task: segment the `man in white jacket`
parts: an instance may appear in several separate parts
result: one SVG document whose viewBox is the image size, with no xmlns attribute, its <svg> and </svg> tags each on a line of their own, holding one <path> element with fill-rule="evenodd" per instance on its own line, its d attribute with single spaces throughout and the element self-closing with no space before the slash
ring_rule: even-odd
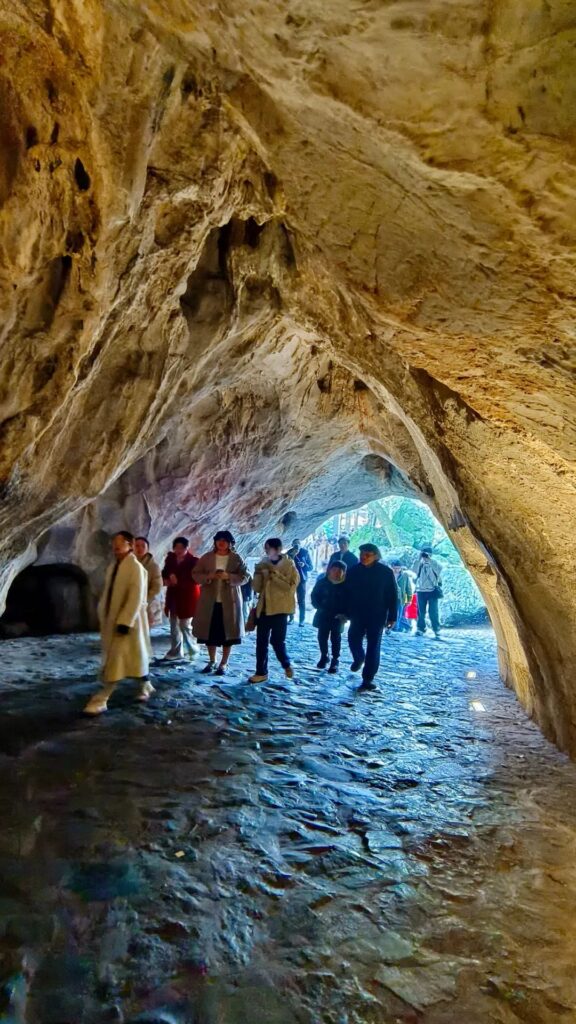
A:
<svg viewBox="0 0 576 1024">
<path fill-rule="evenodd" d="M 98 608 L 102 642 L 102 687 L 91 699 L 85 709 L 85 714 L 98 715 L 107 710 L 107 703 L 118 682 L 125 678 L 134 678 L 140 681 L 139 700 L 146 701 L 154 691 L 149 679 L 149 660 L 151 652 L 147 612 L 147 573 L 133 553 L 134 536 L 124 530 L 113 536 L 112 545 L 115 560 L 107 570 L 104 589 Z"/>
</svg>

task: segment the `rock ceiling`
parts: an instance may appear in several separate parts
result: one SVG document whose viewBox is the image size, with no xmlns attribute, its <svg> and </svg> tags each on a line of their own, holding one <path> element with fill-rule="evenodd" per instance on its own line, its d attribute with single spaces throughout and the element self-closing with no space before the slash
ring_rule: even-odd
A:
<svg viewBox="0 0 576 1024">
<path fill-rule="evenodd" d="M 233 524 L 249 543 L 277 524 L 306 529 L 329 513 L 389 491 L 424 496 L 448 528 L 488 599 L 499 641 L 503 674 L 550 737 L 576 752 L 576 620 L 574 524 L 575 393 L 574 388 L 576 14 L 569 0 L 218 0 L 0 0 L 0 187 L 1 361 L 0 534 L 3 586 L 40 551 L 66 551 L 90 569 L 100 562 L 107 530 L 133 523 L 161 544 L 182 528 L 203 544 L 215 525 Z"/>
</svg>

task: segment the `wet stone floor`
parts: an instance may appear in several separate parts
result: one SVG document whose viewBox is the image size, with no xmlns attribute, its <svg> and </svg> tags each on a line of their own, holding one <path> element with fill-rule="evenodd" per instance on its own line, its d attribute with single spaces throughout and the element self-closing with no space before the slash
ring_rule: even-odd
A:
<svg viewBox="0 0 576 1024">
<path fill-rule="evenodd" d="M 244 685 L 253 667 L 253 637 L 233 654 L 232 672 L 223 681 L 197 675 L 191 666 L 155 669 L 156 694 L 147 707 L 134 703 L 135 685 L 120 687 L 106 717 L 83 719 L 81 709 L 94 685 L 98 649 L 95 636 L 6 641 L 0 645 L 0 946 L 3 984 L 0 1020 L 20 1024 L 99 1024 L 105 1020 L 163 1024 L 419 1024 L 576 1022 L 576 767 L 544 740 L 497 677 L 494 638 L 489 630 L 447 632 L 442 643 L 403 635 L 385 638 L 378 692 L 357 695 L 358 680 L 345 669 L 335 678 L 316 670 L 315 632 L 310 626 L 289 632 L 297 678 L 288 682 L 275 665 L 268 686 Z M 155 637 L 157 651 L 166 649 L 166 637 Z"/>
</svg>

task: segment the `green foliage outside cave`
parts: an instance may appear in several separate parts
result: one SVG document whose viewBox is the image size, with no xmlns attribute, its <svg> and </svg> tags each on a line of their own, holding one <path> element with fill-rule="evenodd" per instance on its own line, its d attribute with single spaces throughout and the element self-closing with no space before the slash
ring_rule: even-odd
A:
<svg viewBox="0 0 576 1024">
<path fill-rule="evenodd" d="M 444 529 L 426 505 L 414 499 L 395 496 L 374 500 L 356 513 L 349 514 L 352 519 L 360 519 L 360 525 L 350 529 L 351 549 L 357 551 L 360 544 L 370 542 L 378 544 L 385 561 L 400 559 L 411 571 L 416 569 L 421 548 L 426 545 L 432 547 L 433 557 L 442 565 L 444 599 L 441 603 L 442 617 L 445 623 L 462 624 L 488 621 L 483 599 L 472 577 L 464 565 L 457 550 Z M 328 537 L 334 536 L 335 530 L 342 529 L 342 523 L 337 528 L 335 520 L 330 520 L 323 526 Z"/>
</svg>

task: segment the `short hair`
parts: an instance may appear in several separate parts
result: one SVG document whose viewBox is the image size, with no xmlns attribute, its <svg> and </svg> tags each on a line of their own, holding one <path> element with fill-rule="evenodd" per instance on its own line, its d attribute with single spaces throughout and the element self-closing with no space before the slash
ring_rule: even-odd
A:
<svg viewBox="0 0 576 1024">
<path fill-rule="evenodd" d="M 421 554 L 425 554 L 430 555 L 432 554 L 432 547 L 428 545 L 426 545 L 421 548 Z"/>
<path fill-rule="evenodd" d="M 338 543 L 343 542 L 350 543 L 350 537 L 346 535 L 342 534 L 338 539 Z"/>
<path fill-rule="evenodd" d="M 178 544 L 182 545 L 186 550 L 189 546 L 189 539 L 183 536 L 178 536 L 180 537 L 175 538 L 172 545 L 173 548 Z"/>
<path fill-rule="evenodd" d="M 300 544 L 300 542 L 299 538 L 294 538 L 292 542 L 293 545 L 298 544 Z"/>
<path fill-rule="evenodd" d="M 140 541 L 144 542 L 148 547 L 149 545 L 149 541 L 147 537 L 143 536 L 136 536 L 134 541 Z"/>
<path fill-rule="evenodd" d="M 133 545 L 134 541 L 134 535 L 128 531 L 122 530 L 115 532 L 113 537 L 120 536 L 124 538 L 128 542 Z"/>
<path fill-rule="evenodd" d="M 364 543 L 359 546 L 359 551 L 362 552 L 372 553 L 376 555 L 378 559 L 381 559 L 381 553 L 379 549 L 375 544 L 369 543 Z"/>
<path fill-rule="evenodd" d="M 340 560 L 336 559 L 330 563 L 328 567 L 327 572 L 335 568 L 343 570 L 346 574 L 347 568 L 346 563 Z"/>
<path fill-rule="evenodd" d="M 277 537 L 273 537 L 267 539 L 264 546 L 266 547 L 270 546 L 276 549 L 282 549 L 283 545 L 283 541 Z"/>
<path fill-rule="evenodd" d="M 390 565 L 393 567 L 400 567 L 402 566 L 402 562 L 397 559 L 390 561 Z"/>
<path fill-rule="evenodd" d="M 235 538 L 229 530 L 220 530 L 214 535 L 213 540 L 215 545 L 219 540 L 225 540 L 232 548 L 235 544 Z"/>
</svg>

